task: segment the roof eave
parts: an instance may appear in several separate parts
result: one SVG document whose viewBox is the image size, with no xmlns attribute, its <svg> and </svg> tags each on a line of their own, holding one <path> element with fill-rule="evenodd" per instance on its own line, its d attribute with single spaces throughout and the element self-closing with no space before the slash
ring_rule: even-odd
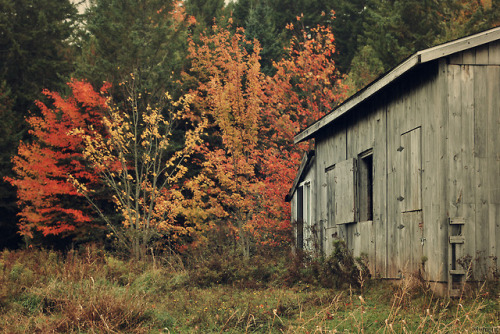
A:
<svg viewBox="0 0 500 334">
<path fill-rule="evenodd" d="M 349 98 L 331 112 L 323 117 L 300 132 L 294 138 L 294 144 L 313 138 L 316 133 L 332 122 L 375 94 L 384 87 L 393 82 L 410 70 L 419 64 L 429 62 L 443 57 L 488 43 L 500 39 L 500 27 L 497 27 L 475 35 L 466 37 L 440 45 L 418 52 L 410 57 L 405 61 Z"/>
<path fill-rule="evenodd" d="M 311 150 L 307 152 L 304 155 L 295 178 L 293 182 L 292 186 L 288 193 L 285 197 L 285 202 L 290 202 L 296 189 L 300 182 L 304 173 L 307 172 L 307 168 L 311 160 L 315 155 L 315 150 Z"/>
<path fill-rule="evenodd" d="M 373 82 L 345 101 L 330 113 L 326 115 L 299 133 L 294 138 L 294 143 L 296 144 L 305 140 L 312 138 L 314 134 L 333 121 L 341 116 L 373 95 L 382 88 L 395 80 L 415 66 L 420 63 L 420 55 L 417 53 L 409 58 L 384 76 Z"/>
</svg>

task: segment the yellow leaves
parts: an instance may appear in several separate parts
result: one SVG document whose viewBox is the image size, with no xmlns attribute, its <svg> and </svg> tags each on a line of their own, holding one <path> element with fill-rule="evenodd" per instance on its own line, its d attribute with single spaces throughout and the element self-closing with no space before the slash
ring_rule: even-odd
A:
<svg viewBox="0 0 500 334">
<path fill-rule="evenodd" d="M 200 137 L 206 128 L 209 121 L 203 116 L 189 124 L 191 117 L 190 105 L 194 99 L 194 95 L 186 95 L 175 101 L 169 93 L 164 93 L 170 109 L 166 110 L 165 105 L 140 107 L 142 95 L 134 90 L 135 75 L 131 73 L 129 82 L 123 84 L 130 93 L 125 106 L 114 106 L 111 99 L 107 99 L 106 115 L 102 119 L 103 133 L 91 127 L 87 129 L 80 127 L 72 131 L 70 135 L 82 137 L 83 143 L 83 156 L 100 174 L 102 180 L 113 193 L 112 199 L 118 212 L 123 218 L 123 229 L 136 231 L 138 236 L 155 231 L 159 233 L 186 233 L 185 229 L 176 227 L 175 220 L 184 209 L 186 200 L 183 193 L 177 188 L 179 181 L 188 171 L 185 162 L 194 152 L 201 142 Z M 185 133 L 184 144 L 179 146 L 179 140 L 172 141 L 173 133 L 177 125 L 187 126 L 190 130 Z M 75 185 L 83 192 L 88 190 L 77 184 L 75 179 Z"/>
</svg>

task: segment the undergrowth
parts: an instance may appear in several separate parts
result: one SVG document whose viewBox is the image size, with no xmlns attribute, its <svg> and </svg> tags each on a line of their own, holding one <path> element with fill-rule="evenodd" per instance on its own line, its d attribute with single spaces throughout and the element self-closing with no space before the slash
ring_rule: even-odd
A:
<svg viewBox="0 0 500 334">
<path fill-rule="evenodd" d="M 47 250 L 4 251 L 0 253 L 0 333 L 210 333 L 215 332 L 254 333 L 434 333 L 477 332 L 479 328 L 492 328 L 499 325 L 498 297 L 487 293 L 480 289 L 467 298 L 453 300 L 435 297 L 428 285 L 415 275 L 408 275 L 396 285 L 378 281 L 371 281 L 363 260 L 353 258 L 341 243 L 328 258 L 312 258 L 304 253 L 275 256 L 262 254 L 246 259 L 235 252 L 181 256 L 177 254 L 157 255 L 144 262 L 117 258 L 90 246 L 82 251 L 71 251 L 65 254 Z"/>
</svg>

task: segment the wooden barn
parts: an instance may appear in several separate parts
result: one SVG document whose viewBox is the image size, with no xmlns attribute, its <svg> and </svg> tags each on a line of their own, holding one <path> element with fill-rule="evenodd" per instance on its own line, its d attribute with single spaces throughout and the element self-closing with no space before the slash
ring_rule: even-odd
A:
<svg viewBox="0 0 500 334">
<path fill-rule="evenodd" d="M 500 253 L 500 27 L 418 52 L 295 136 L 295 143 L 313 139 L 315 148 L 306 154 L 287 198 L 292 202 L 292 218 L 296 227 L 297 247 L 330 254 L 334 239 L 343 239 L 356 256 L 367 255 L 372 276 L 382 278 L 400 278 L 407 273 L 420 271 L 426 280 L 448 288 L 451 295 L 457 293 L 469 270 L 471 280 L 484 280 L 496 270 Z"/>
</svg>

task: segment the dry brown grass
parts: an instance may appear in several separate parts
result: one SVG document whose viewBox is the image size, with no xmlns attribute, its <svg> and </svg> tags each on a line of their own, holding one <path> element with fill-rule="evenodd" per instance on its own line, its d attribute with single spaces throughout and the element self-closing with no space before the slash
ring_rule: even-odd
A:
<svg viewBox="0 0 500 334">
<path fill-rule="evenodd" d="M 89 248 L 82 252 L 71 252 L 65 255 L 49 251 L 34 250 L 0 253 L 0 333 L 218 333 L 223 332 L 248 333 L 472 333 L 476 327 L 491 327 L 499 325 L 498 299 L 492 299 L 480 289 L 472 295 L 453 300 L 436 297 L 420 277 L 406 274 L 397 286 L 368 280 L 361 272 L 356 284 L 341 290 L 321 287 L 308 281 L 300 281 L 290 286 L 280 284 L 284 277 L 289 277 L 285 266 L 274 260 L 268 263 L 280 266 L 262 275 L 262 259 L 246 265 L 244 261 L 235 259 L 227 263 L 207 262 L 207 269 L 202 261 L 195 267 L 184 267 L 180 259 L 156 257 L 148 263 L 117 259 L 96 249 Z M 217 270 L 232 271 L 228 282 L 207 284 L 209 279 L 223 277 Z M 249 282 L 265 278 L 259 282 Z"/>
</svg>

